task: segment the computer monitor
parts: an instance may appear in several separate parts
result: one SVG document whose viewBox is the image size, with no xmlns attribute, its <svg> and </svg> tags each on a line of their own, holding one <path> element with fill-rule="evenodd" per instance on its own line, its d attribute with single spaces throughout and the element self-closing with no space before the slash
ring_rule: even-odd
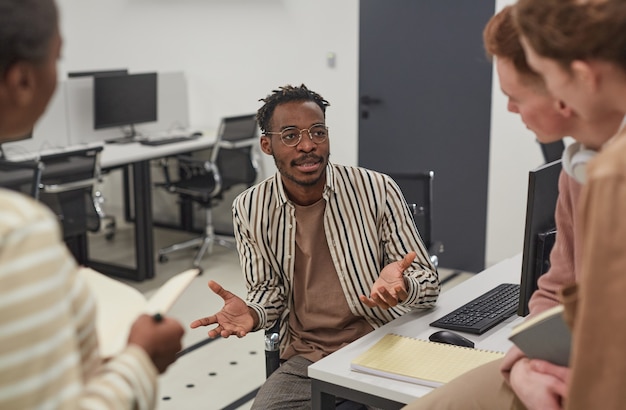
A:
<svg viewBox="0 0 626 410">
<path fill-rule="evenodd" d="M 107 70 L 85 71 L 80 71 L 68 72 L 68 78 L 86 77 L 90 76 L 94 77 L 101 76 L 128 75 L 128 69 L 114 69 L 112 70 Z"/>
<path fill-rule="evenodd" d="M 518 315 L 525 317 L 528 313 L 528 302 L 532 294 L 537 288 L 537 279 L 550 268 L 549 256 L 556 236 L 555 212 L 558 193 L 558 180 L 562 168 L 561 159 L 545 164 L 529 172 L 527 204 L 520 286 L 520 293 L 518 311 Z"/>
<path fill-rule="evenodd" d="M 157 121 L 157 73 L 135 74 L 107 76 L 94 76 L 94 128 L 99 129 L 130 125 L 131 129 L 129 137 L 135 137 L 134 124 Z"/>
</svg>

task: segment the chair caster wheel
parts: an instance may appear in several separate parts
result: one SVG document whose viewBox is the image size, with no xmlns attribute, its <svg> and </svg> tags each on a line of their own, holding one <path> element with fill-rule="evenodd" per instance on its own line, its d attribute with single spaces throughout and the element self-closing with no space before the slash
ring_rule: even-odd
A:
<svg viewBox="0 0 626 410">
<path fill-rule="evenodd" d="M 158 259 L 159 263 L 166 263 L 168 261 L 168 257 L 165 255 L 159 255 Z"/>
</svg>

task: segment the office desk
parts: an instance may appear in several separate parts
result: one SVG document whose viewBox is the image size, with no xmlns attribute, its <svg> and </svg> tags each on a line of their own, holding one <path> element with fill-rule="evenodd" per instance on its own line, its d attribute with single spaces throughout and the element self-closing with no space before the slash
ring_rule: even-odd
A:
<svg viewBox="0 0 626 410">
<path fill-rule="evenodd" d="M 385 334 L 392 333 L 416 338 L 427 339 L 430 334 L 440 329 L 428 326 L 430 323 L 501 283 L 520 283 L 521 254 L 495 265 L 441 294 L 437 306 L 432 310 L 421 312 L 417 311 L 409 313 L 377 329 L 336 352 L 313 364 L 308 369 L 308 374 L 312 379 L 312 410 L 335 409 L 335 397 L 340 397 L 387 409 L 397 409 L 432 390 L 428 387 L 356 372 L 350 370 L 350 362 L 382 338 Z M 506 352 L 512 344 L 507 338 L 512 327 L 524 319 L 514 316 L 482 335 L 462 334 L 469 339 L 475 342 L 477 348 Z M 407 358 L 407 360 L 419 360 L 419 358 Z"/>
<path fill-rule="evenodd" d="M 214 143 L 216 133 L 206 133 L 202 137 L 189 141 L 179 142 L 157 146 L 148 146 L 137 143 L 117 144 L 105 144 L 100 160 L 102 169 L 107 170 L 118 168 L 123 168 L 130 171 L 133 191 L 125 190 L 125 201 L 132 197 L 133 207 L 135 211 L 134 220 L 134 226 L 136 246 L 135 257 L 136 264 L 134 268 L 118 265 L 110 262 L 96 261 L 88 261 L 89 266 L 96 270 L 109 275 L 140 281 L 154 277 L 155 269 L 153 224 L 151 191 L 152 185 L 150 171 L 150 160 L 210 148 Z"/>
</svg>

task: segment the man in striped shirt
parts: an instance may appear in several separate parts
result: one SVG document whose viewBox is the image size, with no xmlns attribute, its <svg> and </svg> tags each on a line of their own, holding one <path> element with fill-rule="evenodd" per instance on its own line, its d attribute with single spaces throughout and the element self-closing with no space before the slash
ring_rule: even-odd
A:
<svg viewBox="0 0 626 410">
<path fill-rule="evenodd" d="M 126 350 L 105 362 L 99 355 L 95 323 L 95 300 L 78 272 L 78 267 L 62 241 L 58 224 L 52 212 L 25 195 L 0 189 L 0 409 L 149 409 L 155 406 L 158 373 L 163 372 L 175 359 L 184 330 L 176 320 L 165 318 L 158 323 L 145 314 L 132 326 Z M 0 0 L 0 141 L 13 140 L 29 133 L 45 109 L 56 86 L 56 65 L 61 46 L 56 5 L 53 0 Z"/>
<path fill-rule="evenodd" d="M 281 358 L 284 363 L 266 382 L 257 395 L 253 409 L 310 408 L 310 380 L 307 376 L 307 366 L 412 309 L 432 308 L 440 291 L 438 277 L 417 231 L 400 189 L 389 176 L 361 168 L 342 166 L 330 163 L 329 131 L 325 121 L 325 109 L 330 104 L 318 94 L 303 86 L 284 86 L 267 96 L 257 115 L 262 134 L 260 142 L 263 152 L 273 157 L 278 170 L 276 174 L 238 196 L 233 205 L 235 236 L 248 291 L 245 301 L 211 281 L 208 286 L 225 300 L 224 308 L 217 314 L 194 321 L 190 327 L 218 324 L 208 334 L 213 337 L 243 336 L 249 332 L 268 328 L 280 319 Z"/>
</svg>

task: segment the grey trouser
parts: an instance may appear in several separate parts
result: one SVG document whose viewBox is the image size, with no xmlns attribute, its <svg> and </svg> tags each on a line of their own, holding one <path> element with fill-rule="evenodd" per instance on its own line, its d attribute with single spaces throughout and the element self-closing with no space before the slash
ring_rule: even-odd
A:
<svg viewBox="0 0 626 410">
<path fill-rule="evenodd" d="M 312 362 L 299 356 L 294 356 L 285 362 L 268 378 L 260 389 L 252 405 L 251 410 L 279 410 L 283 409 L 294 410 L 299 409 L 306 410 L 311 409 L 311 381 L 307 374 L 307 368 Z M 336 408 L 348 410 L 366 409 L 366 407 L 356 403 L 348 402 L 343 402 Z"/>
</svg>

